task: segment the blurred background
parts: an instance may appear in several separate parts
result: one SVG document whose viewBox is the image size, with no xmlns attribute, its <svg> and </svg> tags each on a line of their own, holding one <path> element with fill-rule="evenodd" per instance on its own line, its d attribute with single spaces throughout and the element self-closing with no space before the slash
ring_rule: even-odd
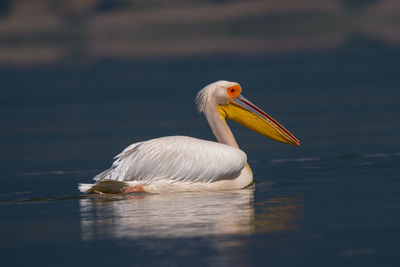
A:
<svg viewBox="0 0 400 267">
<path fill-rule="evenodd" d="M 224 54 L 243 55 L 290 53 L 309 51 L 333 50 L 348 45 L 360 45 L 367 41 L 389 45 L 398 45 L 400 41 L 399 22 L 398 16 L 400 3 L 394 0 L 296 0 L 269 1 L 251 0 L 247 1 L 233 0 L 191 0 L 187 1 L 173 0 L 72 0 L 68 1 L 56 0 L 3 0 L 0 7 L 0 27 L 1 39 L 0 61 L 3 65 L 14 66 L 34 66 L 67 63 L 88 63 L 102 59 L 128 59 L 133 60 L 160 57 L 170 57 L 179 58 L 196 55 Z"/>
<path fill-rule="evenodd" d="M 196 113 L 194 99 L 196 92 L 211 82 L 223 79 L 237 81 L 244 87 L 244 95 L 277 119 L 302 141 L 303 146 L 299 149 L 275 143 L 232 124 L 241 147 L 250 154 L 262 151 L 267 160 L 281 155 L 324 156 L 369 152 L 374 153 L 399 152 L 399 112 L 398 101 L 400 45 L 400 2 L 395 0 L 283 0 L 277 1 L 201 0 L 2 0 L 0 4 L 0 105 L 0 162 L 3 172 L 42 169 L 96 169 L 108 166 L 109 159 L 129 143 L 165 135 L 189 135 L 201 138 L 214 139 L 204 119 Z"/>
</svg>

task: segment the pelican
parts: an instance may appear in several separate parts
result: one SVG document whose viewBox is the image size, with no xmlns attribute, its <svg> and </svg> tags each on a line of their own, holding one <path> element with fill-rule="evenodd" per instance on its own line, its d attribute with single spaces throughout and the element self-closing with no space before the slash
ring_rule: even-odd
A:
<svg viewBox="0 0 400 267">
<path fill-rule="evenodd" d="M 238 83 L 227 81 L 217 81 L 205 87 L 198 92 L 196 99 L 198 111 L 204 114 L 212 131 L 218 142 L 213 142 L 185 136 L 171 136 L 158 138 L 132 144 L 115 157 L 115 161 L 110 168 L 102 172 L 93 178 L 96 182 L 92 184 L 79 184 L 79 191 L 87 193 L 117 193 L 150 192 L 155 193 L 177 191 L 210 191 L 243 189 L 253 183 L 253 175 L 250 167 L 247 162 L 247 156 L 239 147 L 226 121 L 228 119 L 235 121 L 263 135 L 284 143 L 300 146 L 299 140 L 274 119 L 241 95 L 242 89 Z"/>
</svg>

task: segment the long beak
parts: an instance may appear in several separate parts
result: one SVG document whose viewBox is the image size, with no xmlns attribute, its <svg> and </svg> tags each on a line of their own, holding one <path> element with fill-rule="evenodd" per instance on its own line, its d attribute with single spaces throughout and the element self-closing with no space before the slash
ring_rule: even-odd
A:
<svg viewBox="0 0 400 267">
<path fill-rule="evenodd" d="M 300 146 L 300 141 L 292 134 L 287 130 L 278 122 L 255 105 L 242 96 L 241 95 L 236 98 L 232 98 L 230 104 L 225 106 L 219 105 L 219 111 L 220 115 L 225 119 L 226 118 L 237 122 L 248 128 L 257 132 L 263 135 L 284 143 L 292 144 Z"/>
</svg>

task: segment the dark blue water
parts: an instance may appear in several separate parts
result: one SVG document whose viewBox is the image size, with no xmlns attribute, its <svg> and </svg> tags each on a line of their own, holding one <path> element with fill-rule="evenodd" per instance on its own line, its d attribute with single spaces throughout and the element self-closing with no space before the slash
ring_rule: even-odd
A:
<svg viewBox="0 0 400 267">
<path fill-rule="evenodd" d="M 0 255 L 5 266 L 25 266 L 116 265 L 158 265 L 313 266 L 397 266 L 400 235 L 400 147 L 399 64 L 400 52 L 398 48 L 374 44 L 358 47 L 350 45 L 335 50 L 245 57 L 223 56 L 213 57 L 131 61 L 97 61 L 81 65 L 68 64 L 35 68 L 3 68 L 0 73 L 2 88 L 0 102 L 0 217 Z M 214 140 L 204 118 L 195 111 L 194 95 L 204 86 L 221 78 L 241 83 L 244 95 L 282 123 L 303 143 L 300 148 L 272 141 L 234 123 L 230 124 L 241 148 L 247 153 L 256 181 L 254 187 L 242 191 L 212 193 L 136 194 L 125 196 L 81 196 L 76 188 L 77 182 L 89 182 L 94 175 L 111 164 L 113 156 L 131 143 L 167 135 L 185 135 Z"/>
</svg>

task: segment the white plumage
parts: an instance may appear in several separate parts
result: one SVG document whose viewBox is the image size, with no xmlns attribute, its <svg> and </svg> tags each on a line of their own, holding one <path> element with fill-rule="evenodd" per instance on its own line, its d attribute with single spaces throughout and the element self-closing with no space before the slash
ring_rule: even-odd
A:
<svg viewBox="0 0 400 267">
<path fill-rule="evenodd" d="M 94 177 L 96 184 L 81 184 L 79 187 L 82 192 L 122 193 L 129 187 L 140 186 L 144 187 L 147 192 L 207 190 L 213 190 L 213 183 L 218 185 L 217 181 L 232 180 L 240 176 L 241 172 L 245 167 L 247 160 L 246 154 L 241 150 L 237 148 L 223 144 L 184 136 L 170 136 L 150 140 L 133 144 L 126 148 L 114 158 L 115 160 L 111 168 L 106 170 Z M 221 190 L 221 186 L 217 186 L 216 190 Z"/>
<path fill-rule="evenodd" d="M 120 154 L 116 156 L 112 167 L 93 178 L 97 181 L 104 180 L 112 180 L 124 182 L 130 182 L 135 181 L 146 185 L 158 181 L 166 179 L 178 182 L 195 182 L 208 183 L 238 175 L 245 165 L 247 160 L 246 154 L 239 149 L 226 145 L 214 142 L 183 136 L 170 136 L 133 144 L 123 150 Z"/>
<path fill-rule="evenodd" d="M 133 144 L 129 146 L 116 156 L 112 167 L 94 177 L 96 184 L 79 184 L 79 191 L 93 193 L 119 193 L 142 192 L 220 190 L 241 189 L 252 183 L 253 177 L 251 170 L 247 163 L 246 153 L 240 150 L 232 133 L 225 120 L 228 115 L 233 119 L 240 117 L 239 122 L 244 125 L 253 122 L 258 123 L 253 130 L 265 135 L 270 135 L 274 138 L 281 138 L 285 142 L 284 138 L 292 138 L 290 133 L 275 121 L 271 124 L 271 118 L 265 120 L 260 113 L 268 116 L 250 102 L 240 98 L 241 88 L 236 82 L 218 81 L 207 86 L 197 94 L 196 100 L 198 111 L 204 113 L 211 128 L 219 143 L 183 136 L 163 137 Z M 265 121 L 265 129 L 260 125 L 260 121 Z M 232 100 L 241 101 L 241 104 L 235 104 Z M 293 143 L 297 140 L 292 139 L 287 141 Z M 250 110 L 242 105 L 250 105 Z M 257 114 L 251 110 L 257 110 Z"/>
</svg>

